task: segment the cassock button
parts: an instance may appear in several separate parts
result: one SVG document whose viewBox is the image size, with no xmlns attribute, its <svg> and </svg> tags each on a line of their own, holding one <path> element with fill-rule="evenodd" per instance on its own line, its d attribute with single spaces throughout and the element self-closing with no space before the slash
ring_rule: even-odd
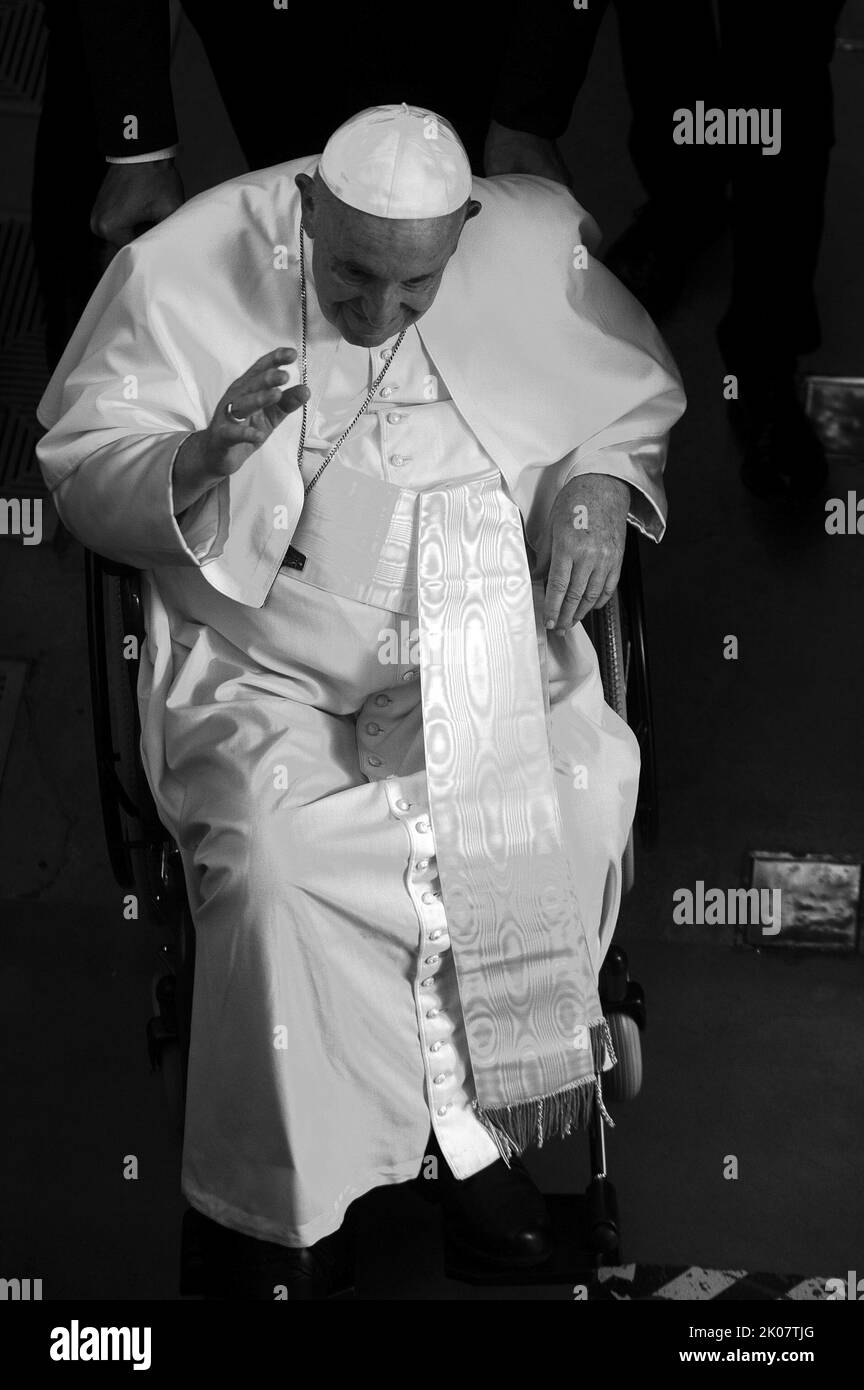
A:
<svg viewBox="0 0 864 1390">
<path fill-rule="evenodd" d="M 434 955 L 424 959 L 426 960 L 423 962 L 429 965 L 436 965 L 440 960 L 440 955 Z"/>
<path fill-rule="evenodd" d="M 443 929 L 437 929 L 429 934 L 429 938 L 431 941 L 435 941 L 439 939 L 443 934 Z"/>
<path fill-rule="evenodd" d="M 410 681 L 416 678 L 417 674 L 417 671 L 412 669 L 412 670 L 407 671 L 403 674 L 402 679 L 404 681 Z"/>
<path fill-rule="evenodd" d="M 403 465 L 405 461 L 404 457 L 400 454 L 391 455 L 390 462 L 392 466 L 399 467 Z"/>
<path fill-rule="evenodd" d="M 375 704 L 380 707 L 388 705 L 391 702 L 390 697 L 384 694 L 379 694 L 375 699 Z"/>
<path fill-rule="evenodd" d="M 369 764 L 376 767 L 381 765 L 382 761 L 380 758 L 374 755 L 369 755 L 367 760 Z"/>
<path fill-rule="evenodd" d="M 418 861 L 415 867 L 419 870 L 423 871 L 429 867 L 429 859 L 424 859 L 419 861 Z"/>
<path fill-rule="evenodd" d="M 447 1074 L 442 1073 L 433 1078 L 434 1085 L 441 1085 L 445 1083 L 447 1079 Z"/>
<path fill-rule="evenodd" d="M 376 735 L 381 732 L 381 728 L 376 722 L 368 722 L 365 726 L 365 731 L 371 735 Z"/>
<path fill-rule="evenodd" d="M 429 831 L 430 827 L 429 823 L 426 819 L 422 819 L 416 822 L 416 828 L 418 832 L 425 833 Z"/>
<path fill-rule="evenodd" d="M 447 1113 L 449 1109 L 449 1105 L 445 1104 L 437 1109 L 437 1116 L 442 1117 Z"/>
<path fill-rule="evenodd" d="M 396 803 L 397 808 L 404 811 L 410 808 L 411 803 L 404 799 L 399 799 Z"/>
<path fill-rule="evenodd" d="M 422 896 L 422 902 L 429 904 L 436 902 L 436 894 L 429 892 L 425 892 Z M 439 931 L 436 935 L 440 935 Z"/>
<path fill-rule="evenodd" d="M 437 1041 L 431 1045 L 429 1049 L 430 1053 L 437 1053 L 441 1050 L 443 1045 L 441 1041 Z"/>
<path fill-rule="evenodd" d="M 380 389 L 380 396 L 385 399 L 389 399 L 393 393 L 393 388 L 390 386 L 385 386 Z"/>
<path fill-rule="evenodd" d="M 427 1011 L 426 1017 L 431 1019 L 439 1016 L 442 1010 L 438 1008 L 434 1008 Z"/>
<path fill-rule="evenodd" d="M 434 977 L 428 977 L 420 981 L 421 988 L 428 988 L 434 984 Z"/>
<path fill-rule="evenodd" d="M 398 412 L 389 412 L 386 417 L 389 424 L 395 425 L 401 422 L 402 418 L 402 414 Z"/>
</svg>

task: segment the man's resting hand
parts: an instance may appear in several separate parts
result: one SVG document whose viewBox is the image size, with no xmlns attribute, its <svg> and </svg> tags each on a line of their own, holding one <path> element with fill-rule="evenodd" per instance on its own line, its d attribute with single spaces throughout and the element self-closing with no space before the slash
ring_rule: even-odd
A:
<svg viewBox="0 0 864 1390">
<path fill-rule="evenodd" d="M 601 474 L 584 474 L 574 478 L 560 490 L 552 509 L 547 529 L 536 554 L 535 577 L 546 578 L 544 617 L 547 626 L 562 632 L 576 624 L 592 609 L 602 607 L 612 596 L 618 583 L 623 560 L 630 495 L 629 485 L 618 478 Z"/>
<path fill-rule="evenodd" d="M 510 129 L 493 120 L 490 124 L 487 134 L 484 153 L 484 169 L 487 177 L 511 174 L 529 174 L 541 176 L 562 184 L 572 189 L 572 177 L 557 148 L 555 141 L 521 131 Z"/>
<path fill-rule="evenodd" d="M 263 356 L 231 384 L 220 400 L 208 428 L 193 434 L 183 442 L 175 458 L 172 479 L 175 515 L 179 515 L 211 488 L 238 470 L 265 442 L 277 427 L 309 398 L 309 388 L 300 384 L 284 389 L 288 374 L 284 367 L 297 359 L 296 349 L 282 346 Z M 248 417 L 239 422 L 226 413 L 229 402 L 236 417 Z"/>
<path fill-rule="evenodd" d="M 133 240 L 144 229 L 161 222 L 183 204 L 185 192 L 172 158 L 131 164 L 110 164 L 91 212 L 90 226 L 93 234 L 117 248 L 124 246 Z"/>
</svg>

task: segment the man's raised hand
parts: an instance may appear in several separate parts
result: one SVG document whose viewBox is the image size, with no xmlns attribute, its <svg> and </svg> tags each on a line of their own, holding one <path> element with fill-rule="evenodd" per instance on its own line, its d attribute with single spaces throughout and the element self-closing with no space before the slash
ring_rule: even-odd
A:
<svg viewBox="0 0 864 1390">
<path fill-rule="evenodd" d="M 280 347 L 264 355 L 230 385 L 220 400 L 206 429 L 192 434 L 182 444 L 175 457 L 172 478 L 174 514 L 178 516 L 211 488 L 237 471 L 263 444 L 288 415 L 301 408 L 310 395 L 308 387 L 299 384 L 286 388 L 287 366 L 296 360 L 297 351 L 289 347 Z M 232 414 L 226 409 L 230 403 Z"/>
<path fill-rule="evenodd" d="M 257 451 L 288 415 L 300 408 L 309 397 L 309 388 L 299 384 L 286 389 L 285 384 L 288 379 L 287 366 L 296 360 L 297 350 L 287 347 L 280 347 L 263 356 L 229 386 L 217 406 L 203 439 L 203 458 L 205 466 L 216 477 L 225 477 L 237 471 L 251 454 Z M 231 404 L 231 416 L 226 408 Z"/>
</svg>

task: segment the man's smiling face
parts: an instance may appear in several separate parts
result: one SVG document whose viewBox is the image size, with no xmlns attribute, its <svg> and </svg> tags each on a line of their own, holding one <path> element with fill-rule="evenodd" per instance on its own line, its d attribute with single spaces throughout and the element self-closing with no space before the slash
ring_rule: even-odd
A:
<svg viewBox="0 0 864 1390">
<path fill-rule="evenodd" d="M 323 314 L 349 344 L 370 348 L 380 345 L 418 320 L 433 303 L 448 261 L 455 250 L 464 223 L 480 209 L 480 204 L 471 200 L 452 214 L 428 219 L 392 219 L 375 216 L 353 208 L 336 198 L 316 173 L 314 179 L 298 174 L 297 183 L 302 195 L 304 227 L 313 241 L 313 270 L 316 294 Z"/>
</svg>

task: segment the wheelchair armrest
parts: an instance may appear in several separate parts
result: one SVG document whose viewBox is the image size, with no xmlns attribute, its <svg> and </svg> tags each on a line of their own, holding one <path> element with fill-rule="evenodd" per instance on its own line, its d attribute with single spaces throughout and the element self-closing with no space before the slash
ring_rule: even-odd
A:
<svg viewBox="0 0 864 1390">
<path fill-rule="evenodd" d="M 133 848 L 158 852 L 169 836 L 161 824 L 146 781 L 138 745 L 140 734 L 137 701 L 138 658 L 123 652 L 120 642 L 128 636 L 137 638 L 137 652 L 146 636 L 140 585 L 141 572 L 133 567 L 113 561 L 85 548 L 87 622 L 92 712 L 100 796 L 107 847 L 114 876 L 123 887 L 134 884 Z M 130 839 L 129 824 L 137 827 Z"/>
<path fill-rule="evenodd" d="M 137 580 L 140 576 L 141 571 L 134 567 L 107 557 L 92 550 L 90 553 L 93 557 L 99 569 L 104 573 L 120 578 L 128 578 Z"/>
<path fill-rule="evenodd" d="M 637 820 L 643 844 L 648 847 L 655 841 L 658 829 L 657 778 L 643 591 L 639 550 L 640 538 L 637 529 L 628 527 L 620 581 L 615 595 L 602 609 L 594 610 L 586 616 L 583 624 L 597 652 L 606 702 L 627 721 L 639 741 L 641 756 L 641 766 Z"/>
</svg>

